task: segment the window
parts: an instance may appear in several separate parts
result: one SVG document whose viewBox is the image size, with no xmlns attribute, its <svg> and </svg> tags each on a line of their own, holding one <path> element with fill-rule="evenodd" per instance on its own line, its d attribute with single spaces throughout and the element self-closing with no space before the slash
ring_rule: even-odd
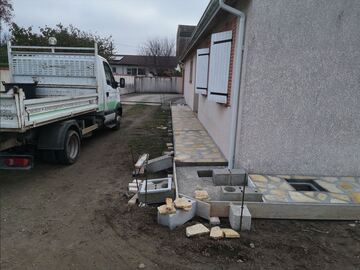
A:
<svg viewBox="0 0 360 270">
<path fill-rule="evenodd" d="M 116 67 L 112 67 L 112 72 L 115 73 L 116 73 Z"/>
<path fill-rule="evenodd" d="M 143 68 L 138 68 L 138 75 L 146 75 L 145 69 Z"/>
<path fill-rule="evenodd" d="M 137 74 L 137 68 L 127 68 L 127 75 L 129 75 L 136 76 Z"/>
<path fill-rule="evenodd" d="M 189 83 L 192 83 L 193 77 L 193 60 L 191 60 L 190 65 L 190 70 L 189 79 Z"/>
<path fill-rule="evenodd" d="M 115 84 L 115 80 L 111 71 L 111 69 L 109 65 L 105 62 L 103 62 L 104 69 L 105 73 L 106 83 L 112 87 L 115 88 L 114 86 Z"/>
</svg>

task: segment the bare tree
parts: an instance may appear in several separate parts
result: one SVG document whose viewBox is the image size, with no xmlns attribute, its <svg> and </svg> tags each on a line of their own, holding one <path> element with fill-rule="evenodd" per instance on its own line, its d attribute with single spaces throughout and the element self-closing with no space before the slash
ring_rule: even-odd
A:
<svg viewBox="0 0 360 270">
<path fill-rule="evenodd" d="M 156 57 L 163 56 L 169 57 L 170 56 L 174 56 L 175 52 L 175 41 L 167 38 L 154 38 L 148 40 L 140 47 L 139 54 L 141 55 L 152 56 Z"/>
</svg>

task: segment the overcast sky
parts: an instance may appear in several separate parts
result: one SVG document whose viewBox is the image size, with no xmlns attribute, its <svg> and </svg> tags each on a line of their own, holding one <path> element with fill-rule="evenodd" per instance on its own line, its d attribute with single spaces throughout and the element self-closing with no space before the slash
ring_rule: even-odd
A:
<svg viewBox="0 0 360 270">
<path fill-rule="evenodd" d="M 48 25 L 53 26 L 60 22 L 64 25 L 72 24 L 82 30 L 90 31 L 98 34 L 102 36 L 107 36 L 112 35 L 117 49 L 117 53 L 124 54 L 136 54 L 140 44 L 152 37 L 166 37 L 175 39 L 178 24 L 183 24 L 196 25 L 210 0 L 13 0 L 14 14 L 15 16 L 14 21 L 21 26 L 27 27 L 32 25 L 36 30 L 40 26 Z"/>
</svg>

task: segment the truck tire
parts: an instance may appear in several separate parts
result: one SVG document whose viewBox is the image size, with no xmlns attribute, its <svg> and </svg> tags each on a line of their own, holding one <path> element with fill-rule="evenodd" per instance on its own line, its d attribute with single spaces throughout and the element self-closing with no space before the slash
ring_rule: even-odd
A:
<svg viewBox="0 0 360 270">
<path fill-rule="evenodd" d="M 76 131 L 72 130 L 68 130 L 64 140 L 64 148 L 65 149 L 56 151 L 56 156 L 58 160 L 58 162 L 65 165 L 69 165 L 74 164 L 77 160 L 80 154 L 80 151 L 81 143 L 79 134 Z"/>
<path fill-rule="evenodd" d="M 120 129 L 121 121 L 121 116 L 118 111 L 117 113 L 116 111 L 115 121 L 115 125 L 116 126 L 112 127 L 112 130 L 116 131 Z"/>
</svg>

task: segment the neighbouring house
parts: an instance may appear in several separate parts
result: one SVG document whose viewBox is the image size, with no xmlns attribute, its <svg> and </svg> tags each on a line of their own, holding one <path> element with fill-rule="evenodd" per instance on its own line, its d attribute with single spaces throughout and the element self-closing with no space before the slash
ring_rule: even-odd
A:
<svg viewBox="0 0 360 270">
<path fill-rule="evenodd" d="M 175 74 L 175 70 L 178 64 L 176 57 L 172 56 L 168 57 L 164 56 L 159 56 L 155 57 L 151 56 L 133 55 L 116 55 L 109 62 L 113 72 L 118 75 L 144 76 L 172 76 Z"/>
<path fill-rule="evenodd" d="M 252 173 L 268 174 L 342 176 L 360 176 L 360 4 L 358 0 L 339 1 L 335 0 L 280 0 L 274 1 L 252 0 L 211 0 L 196 28 L 186 49 L 180 57 L 184 70 L 184 98 L 227 159 L 231 167 L 241 167 Z"/>
<path fill-rule="evenodd" d="M 196 27 L 197 26 L 187 25 L 178 25 L 177 35 L 176 42 L 176 57 L 178 57 L 179 58 L 183 53 L 191 39 L 193 33 Z"/>
</svg>

